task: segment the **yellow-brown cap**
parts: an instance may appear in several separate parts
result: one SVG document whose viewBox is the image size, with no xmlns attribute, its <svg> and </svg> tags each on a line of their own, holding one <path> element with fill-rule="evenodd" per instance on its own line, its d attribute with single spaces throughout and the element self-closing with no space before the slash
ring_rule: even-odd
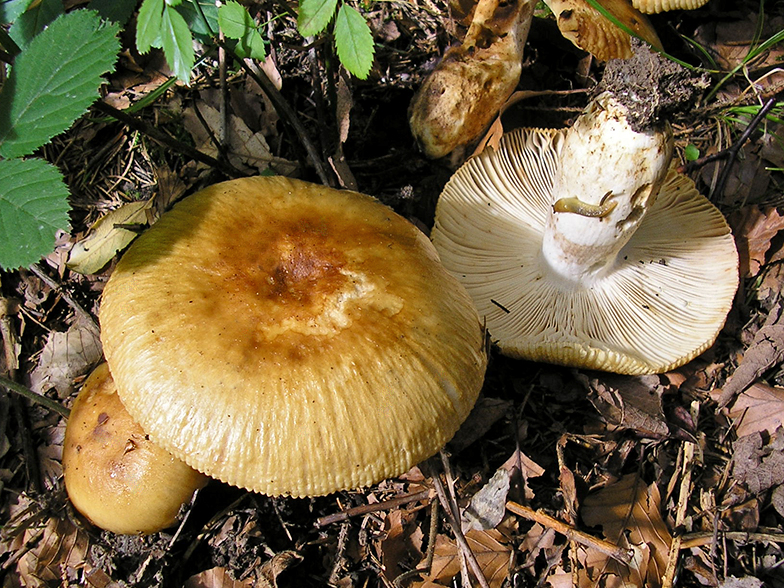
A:
<svg viewBox="0 0 784 588">
<path fill-rule="evenodd" d="M 161 445 L 197 469 L 231 484 L 271 495 L 315 496 L 367 484 L 401 473 L 438 451 L 452 436 L 472 408 L 481 387 L 486 364 L 483 330 L 474 306 L 462 286 L 443 269 L 429 240 L 414 226 L 372 197 L 279 177 L 255 177 L 216 184 L 183 200 L 140 237 L 123 257 L 104 290 L 100 319 L 105 352 L 126 408 Z"/>
<path fill-rule="evenodd" d="M 85 382 L 74 404 L 67 424 L 63 450 L 64 480 L 69 497 L 75 508 L 94 524 L 106 530 L 122 534 L 153 533 L 173 525 L 181 506 L 189 500 L 195 491 L 207 482 L 207 478 L 153 443 L 138 424 L 130 416 L 121 403 L 107 364 L 103 363 L 94 370 Z"/>
</svg>

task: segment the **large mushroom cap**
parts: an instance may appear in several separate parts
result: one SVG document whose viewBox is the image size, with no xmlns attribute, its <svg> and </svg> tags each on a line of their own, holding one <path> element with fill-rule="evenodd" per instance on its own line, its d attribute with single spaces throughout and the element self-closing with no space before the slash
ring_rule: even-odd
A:
<svg viewBox="0 0 784 588">
<path fill-rule="evenodd" d="M 521 129 L 504 136 L 498 151 L 489 149 L 464 164 L 445 187 L 438 204 L 432 238 L 445 266 L 465 285 L 494 340 L 505 354 L 520 358 L 630 374 L 662 372 L 689 361 L 711 345 L 723 325 L 738 285 L 737 254 L 732 236 L 722 214 L 696 190 L 691 180 L 670 170 L 658 195 L 634 234 L 600 280 L 580 284 L 560 277 L 544 260 L 541 252 L 544 228 L 552 206 L 553 179 L 558 168 L 564 131 Z M 601 167 L 601 160 L 590 163 Z"/>
<path fill-rule="evenodd" d="M 375 482 L 402 472 L 441 449 L 469 413 L 481 388 L 486 362 L 483 330 L 473 305 L 462 286 L 443 269 L 429 240 L 410 223 L 371 197 L 277 177 L 256 177 L 217 184 L 183 200 L 135 242 L 122 259 L 105 288 L 100 316 L 105 352 L 125 406 L 156 442 L 200 471 L 231 484 L 272 495 L 317 495 Z"/>
</svg>

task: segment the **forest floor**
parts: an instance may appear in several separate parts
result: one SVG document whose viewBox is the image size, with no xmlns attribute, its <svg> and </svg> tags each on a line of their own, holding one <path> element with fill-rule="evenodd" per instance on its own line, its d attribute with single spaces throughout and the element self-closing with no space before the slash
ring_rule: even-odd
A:
<svg viewBox="0 0 784 588">
<path fill-rule="evenodd" d="M 781 292 L 784 281 L 784 126 L 784 102 L 777 102 L 741 147 L 723 185 L 718 182 L 727 159 L 685 168 L 700 189 L 727 217 L 739 248 L 741 280 L 735 303 L 715 345 L 698 358 L 670 373 L 642 377 L 620 376 L 509 359 L 492 349 L 485 385 L 474 412 L 444 452 L 426 465 L 378 485 L 313 499 L 269 498 L 214 482 L 199 492 L 179 527 L 149 536 L 120 536 L 92 528 L 69 507 L 60 464 L 65 421 L 57 414 L 13 396 L 0 396 L 0 570 L 4 586 L 179 586 L 210 588 L 244 586 L 479 586 L 465 558 L 475 558 L 488 586 L 663 586 L 784 587 L 784 317 Z M 72 192 L 72 231 L 61 236 L 56 252 L 31 269 L 3 273 L 0 312 L 5 347 L 0 372 L 68 407 L 87 373 L 102 357 L 95 325 L 102 289 L 114 265 L 84 276 L 65 267 L 69 252 L 106 213 L 142 201 L 158 213 L 197 189 L 227 178 L 223 171 L 196 162 L 151 140 L 144 127 L 154 127 L 187 144 L 209 151 L 211 126 L 226 96 L 232 113 L 228 160 L 246 174 L 272 170 L 321 183 L 312 161 L 303 155 L 302 138 L 243 70 L 229 72 L 227 95 L 221 96 L 215 59 L 204 61 L 191 85 L 172 84 L 134 115 L 141 125 L 133 129 L 94 110 L 42 151 L 64 173 Z M 376 60 L 367 81 L 336 73 L 327 42 L 308 46 L 296 32 L 293 11 L 269 22 L 270 55 L 265 70 L 317 149 L 328 182 L 373 195 L 425 229 L 432 226 L 436 200 L 459 161 L 428 160 L 419 151 L 409 129 L 407 112 L 412 96 L 447 47 L 466 32 L 442 0 L 367 2 L 366 10 L 376 41 Z M 677 158 L 684 167 L 695 146 L 702 157 L 735 145 L 759 108 L 784 89 L 780 44 L 755 54 L 755 46 L 784 29 L 782 3 L 713 0 L 697 11 L 667 13 L 650 18 L 669 53 L 699 67 L 710 54 L 717 66 L 699 105 L 673 122 Z M 562 38 L 551 16 L 541 9 L 530 28 L 519 89 L 532 92 L 504 111 L 503 128 L 568 126 L 587 103 L 604 67 Z M 103 101 L 121 110 L 146 99 L 170 76 L 159 54 L 142 57 L 126 50 L 105 92 Z M 455 529 L 438 508 L 431 471 L 437 471 L 462 512 L 469 504 L 499 515 L 492 528 Z M 280 14 L 283 4 L 261 3 L 262 13 Z M 607 554 L 608 544 L 621 545 L 622 553 Z M 722 391 L 732 400 L 720 408 Z"/>
</svg>

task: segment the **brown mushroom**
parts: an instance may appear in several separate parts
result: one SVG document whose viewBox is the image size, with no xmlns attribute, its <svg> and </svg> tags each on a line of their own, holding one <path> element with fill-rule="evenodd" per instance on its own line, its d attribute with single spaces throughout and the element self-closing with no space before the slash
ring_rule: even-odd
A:
<svg viewBox="0 0 784 588">
<path fill-rule="evenodd" d="M 417 228 L 372 197 L 279 177 L 255 177 L 220 183 L 184 199 L 135 241 L 118 264 L 103 293 L 100 320 L 105 353 L 125 406 L 160 445 L 197 469 L 230 484 L 271 495 L 318 495 L 372 483 L 401 473 L 438 451 L 451 437 L 470 411 L 481 388 L 486 362 L 482 324 L 464 288 L 441 265 L 432 244 Z"/>
<path fill-rule="evenodd" d="M 90 521 L 103 529 L 122 534 L 154 533 L 173 525 L 182 505 L 188 502 L 195 491 L 206 484 L 207 478 L 153 443 L 148 436 L 126 411 L 119 398 L 107 364 L 103 363 L 96 368 L 87 379 L 74 403 L 67 423 L 63 451 L 63 465 L 65 485 L 70 499 L 75 508 Z"/>
</svg>

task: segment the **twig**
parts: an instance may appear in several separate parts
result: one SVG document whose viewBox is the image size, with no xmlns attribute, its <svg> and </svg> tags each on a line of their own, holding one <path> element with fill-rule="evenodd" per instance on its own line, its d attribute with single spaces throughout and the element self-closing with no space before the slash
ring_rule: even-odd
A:
<svg viewBox="0 0 784 588">
<path fill-rule="evenodd" d="M 432 479 L 437 495 L 445 513 L 448 522 L 455 536 L 456 541 L 476 578 L 482 588 L 489 588 L 489 585 L 480 566 L 461 529 L 460 522 L 453 514 L 452 507 L 440 478 L 437 472 L 431 471 Z"/>
<path fill-rule="evenodd" d="M 62 297 L 65 302 L 80 316 L 88 322 L 97 331 L 99 327 L 92 315 L 88 312 L 56 281 L 52 278 L 37 264 L 32 264 L 29 269 L 35 275 L 49 287 Z"/>
<path fill-rule="evenodd" d="M 69 417 L 70 411 L 59 403 L 47 397 L 35 392 L 24 386 L 4 376 L 0 375 L 0 385 L 9 391 L 13 392 L 57 413 L 67 419 Z"/>
<path fill-rule="evenodd" d="M 298 137 L 306 151 L 322 183 L 327 186 L 332 185 L 323 163 L 320 159 L 316 147 L 312 142 L 304 126 L 293 109 L 283 97 L 264 71 L 257 67 L 253 68 L 243 59 L 238 56 L 229 48 L 221 44 L 227 52 L 248 74 L 262 89 L 270 100 L 276 110 L 288 124 Z"/>
<path fill-rule="evenodd" d="M 437 539 L 438 523 L 438 507 L 439 501 L 435 500 L 430 502 L 430 520 L 428 542 L 426 556 L 423 565 L 403 573 L 395 578 L 393 581 L 394 588 L 402 588 L 405 582 L 416 576 L 428 574 L 431 570 L 435 552 L 435 544 Z"/>
<path fill-rule="evenodd" d="M 722 537 L 733 541 L 739 541 L 748 543 L 763 542 L 782 544 L 784 543 L 784 533 L 744 532 L 740 531 L 734 532 L 718 532 Z M 716 538 L 712 532 L 693 533 L 682 536 L 681 549 L 688 549 L 696 547 L 700 547 L 713 544 Z"/>
<path fill-rule="evenodd" d="M 94 103 L 95 108 L 121 122 L 131 128 L 139 131 L 153 140 L 185 156 L 210 166 L 223 172 L 228 176 L 233 178 L 247 176 L 241 171 L 236 169 L 229 162 L 222 162 L 192 147 L 173 138 L 164 132 L 150 125 L 144 121 L 115 108 L 100 100 Z"/>
<path fill-rule="evenodd" d="M 729 147 L 717 153 L 703 157 L 679 167 L 677 170 L 683 173 L 688 173 L 702 167 L 707 164 L 720 159 L 726 159 L 722 172 L 712 194 L 721 196 L 722 195 L 732 167 L 742 147 L 748 140 L 764 118 L 777 102 L 777 97 L 775 96 L 767 100 L 750 122 L 745 129 L 738 140 Z"/>
<path fill-rule="evenodd" d="M 688 500 L 691 494 L 691 474 L 694 455 L 694 443 L 687 441 L 683 442 L 681 453 L 682 457 L 682 464 L 680 476 L 681 481 L 677 506 L 675 527 L 679 528 L 684 524 L 688 504 Z M 675 577 L 681 548 L 683 539 L 681 535 L 677 535 L 672 538 L 667 564 L 662 582 L 662 588 L 672 588 L 675 583 Z"/>
<path fill-rule="evenodd" d="M 418 493 L 399 497 L 373 504 L 362 505 L 318 518 L 315 522 L 316 527 L 321 527 L 338 522 L 341 522 L 353 516 L 359 516 L 370 513 L 385 510 L 391 510 L 399 506 L 413 502 L 425 500 L 432 498 L 432 490 L 425 490 Z"/>
<path fill-rule="evenodd" d="M 517 515 L 538 523 L 563 535 L 569 540 L 597 550 L 622 563 L 628 565 L 631 561 L 631 553 L 609 542 L 599 539 L 572 527 L 551 516 L 516 503 L 509 500 L 506 504 L 506 509 Z"/>
</svg>

